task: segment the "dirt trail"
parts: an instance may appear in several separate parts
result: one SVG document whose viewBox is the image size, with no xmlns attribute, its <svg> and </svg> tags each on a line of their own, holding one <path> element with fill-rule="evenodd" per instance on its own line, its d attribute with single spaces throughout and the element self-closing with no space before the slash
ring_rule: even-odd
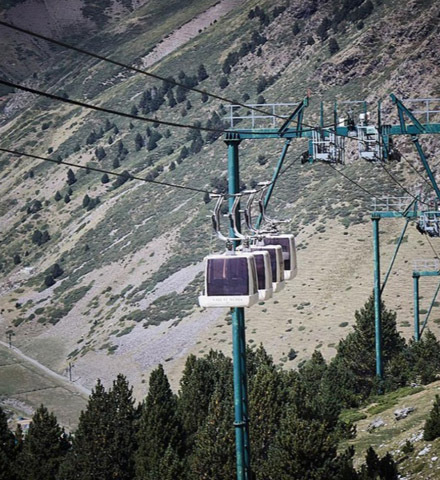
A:
<svg viewBox="0 0 440 480">
<path fill-rule="evenodd" d="M 243 3 L 242 0 L 222 0 L 204 12 L 198 15 L 188 22 L 173 32 L 159 44 L 146 56 L 141 61 L 142 67 L 147 68 L 154 64 L 177 49 L 190 40 L 200 34 L 200 30 L 209 27 L 211 23 L 221 18 L 235 8 Z"/>
<path fill-rule="evenodd" d="M 20 350 L 13 346 L 9 349 L 19 357 L 35 366 L 42 371 L 47 375 L 56 380 L 68 385 L 70 387 L 76 389 L 83 394 L 89 396 L 91 392 L 86 388 L 81 385 L 67 381 L 67 379 L 61 375 L 53 371 L 40 363 L 34 359 L 26 355 Z M 6 342 L 0 341 L 0 345 L 9 348 L 9 346 Z"/>
</svg>

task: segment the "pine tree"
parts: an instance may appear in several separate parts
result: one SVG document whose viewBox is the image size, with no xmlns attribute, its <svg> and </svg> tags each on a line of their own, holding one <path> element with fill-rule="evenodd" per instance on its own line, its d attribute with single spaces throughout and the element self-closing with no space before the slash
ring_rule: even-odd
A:
<svg viewBox="0 0 440 480">
<path fill-rule="evenodd" d="M 141 134 L 139 133 L 137 133 L 135 137 L 135 151 L 139 151 L 144 145 L 144 140 Z"/>
<path fill-rule="evenodd" d="M 182 377 L 180 383 L 180 389 L 178 399 L 178 414 L 183 427 L 184 437 L 185 451 L 190 452 L 194 445 L 194 439 L 195 435 L 199 429 L 205 422 L 209 409 L 211 398 L 218 385 L 225 383 L 231 374 L 231 361 L 221 353 L 210 351 L 209 354 L 202 358 L 197 358 L 191 354 L 187 359 Z"/>
<path fill-rule="evenodd" d="M 229 84 L 229 82 L 226 76 L 221 76 L 219 82 L 219 87 L 222 89 L 226 88 Z"/>
<path fill-rule="evenodd" d="M 300 33 L 300 28 L 298 22 L 296 21 L 293 26 L 292 28 L 292 32 L 294 36 L 298 35 L 299 31 Z"/>
<path fill-rule="evenodd" d="M 150 375 L 149 389 L 148 394 L 142 406 L 142 411 L 137 438 L 138 442 L 138 449 L 136 455 L 136 478 L 140 480 L 155 480 L 160 478 L 163 471 L 163 465 L 162 460 L 167 450 L 171 449 L 174 456 L 179 454 L 181 447 L 181 430 L 176 413 L 176 398 L 171 389 L 162 365 L 160 365 Z"/>
<path fill-rule="evenodd" d="M 132 480 L 134 477 L 135 464 L 134 466 L 134 456 L 137 445 L 135 428 L 136 412 L 134 406 L 133 389 L 129 387 L 128 381 L 123 375 L 119 374 L 113 384 L 108 396 L 109 404 L 110 409 L 108 413 L 111 422 L 109 430 L 112 434 L 109 443 L 108 455 L 112 460 L 111 465 L 112 469 L 109 478 L 114 478 L 120 480 Z"/>
<path fill-rule="evenodd" d="M 89 205 L 90 201 L 90 197 L 86 194 L 83 199 L 82 204 L 83 208 L 85 208 Z"/>
<path fill-rule="evenodd" d="M 329 51 L 331 55 L 333 55 L 339 51 L 340 49 L 339 45 L 335 38 L 333 36 L 329 41 Z"/>
<path fill-rule="evenodd" d="M 8 427 L 6 414 L 0 406 L 0 480 L 15 480 L 15 472 L 14 463 L 16 455 L 14 436 Z"/>
<path fill-rule="evenodd" d="M 278 371 L 274 366 L 270 366 L 262 364 L 258 369 L 255 375 L 251 377 L 250 388 L 250 402 L 249 406 L 251 423 L 250 428 L 251 448 L 253 459 L 253 469 L 257 478 L 263 478 L 264 473 L 268 456 L 268 451 L 278 430 L 288 399 L 286 384 L 283 372 Z"/>
<path fill-rule="evenodd" d="M 440 396 L 436 395 L 433 407 L 430 413 L 428 418 L 425 423 L 424 430 L 424 440 L 431 441 L 439 437 L 440 437 Z"/>
<path fill-rule="evenodd" d="M 71 200 L 69 194 L 65 193 L 67 194 L 64 197 L 64 201 L 66 204 L 70 203 Z"/>
<path fill-rule="evenodd" d="M 410 342 L 410 358 L 408 362 L 412 371 L 412 377 L 414 381 L 419 381 L 424 384 L 425 384 L 435 381 L 437 375 L 440 370 L 440 344 L 434 334 L 429 329 L 421 338 L 418 342 Z"/>
<path fill-rule="evenodd" d="M 24 441 L 22 451 L 17 460 L 19 478 L 23 480 L 56 480 L 60 465 L 70 447 L 70 445 L 62 428 L 58 425 L 57 420 L 53 413 L 49 413 L 47 409 L 42 405 L 37 410 L 33 416 L 29 429 Z"/>
<path fill-rule="evenodd" d="M 280 427 L 269 450 L 268 460 L 266 468 L 265 478 L 272 480 L 298 480 L 304 478 L 304 472 L 307 472 L 307 478 L 326 479 L 334 479 L 341 478 L 341 472 L 347 474 L 344 478 L 357 478 L 348 474 L 356 475 L 352 466 L 352 453 L 348 452 L 339 456 L 337 454 L 337 441 L 325 423 L 319 420 L 300 418 L 294 408 L 290 408 L 281 422 Z"/>
<path fill-rule="evenodd" d="M 33 234 L 32 237 L 32 242 L 37 245 L 41 245 L 42 243 L 42 234 L 40 230 L 36 229 Z"/>
<path fill-rule="evenodd" d="M 198 68 L 198 70 L 197 77 L 199 82 L 200 82 L 208 78 L 209 76 L 206 71 L 205 66 L 202 64 L 200 64 Z"/>
<path fill-rule="evenodd" d="M 19 254 L 15 254 L 13 257 L 14 266 L 15 265 L 19 265 L 21 262 L 21 258 Z"/>
<path fill-rule="evenodd" d="M 205 422 L 196 434 L 194 451 L 190 460 L 190 476 L 191 480 L 222 480 L 235 478 L 235 456 L 233 418 L 232 381 L 218 383 L 209 405 L 209 412 Z"/>
<path fill-rule="evenodd" d="M 73 447 L 62 467 L 61 479 L 66 480 L 80 479 L 85 480 L 105 480 L 109 479 L 131 480 L 134 474 L 135 426 L 135 410 L 133 406 L 132 389 L 129 388 L 125 377 L 119 375 L 110 390 L 107 393 L 99 380 L 89 399 L 87 409 L 81 413 L 79 424 L 73 440 Z"/>
<path fill-rule="evenodd" d="M 57 191 L 54 197 L 55 201 L 57 201 L 57 202 L 61 200 L 62 198 L 62 197 L 59 191 Z"/>
<path fill-rule="evenodd" d="M 50 269 L 50 273 L 52 274 L 54 278 L 57 278 L 63 275 L 64 271 L 63 270 L 58 263 L 55 263 Z"/>
<path fill-rule="evenodd" d="M 104 148 L 101 146 L 100 146 L 95 149 L 95 154 L 96 158 L 100 161 L 106 157 L 106 153 Z"/>
<path fill-rule="evenodd" d="M 341 378 L 350 378 L 351 384 L 345 387 L 361 398 L 366 398 L 370 393 L 376 380 L 375 336 L 374 307 L 374 299 L 372 295 L 362 309 L 355 312 L 355 320 L 354 331 L 348 334 L 346 338 L 340 341 L 337 348 L 337 354 L 332 362 L 340 369 L 336 376 L 340 375 Z M 405 347 L 405 342 L 397 330 L 396 325 L 396 314 L 386 309 L 382 301 L 381 308 L 382 330 L 382 355 L 384 368 L 392 358 L 402 352 Z M 341 383 L 339 386 L 334 388 L 341 388 Z"/>
<path fill-rule="evenodd" d="M 74 184 L 77 180 L 73 171 L 69 168 L 68 172 L 67 173 L 67 184 L 70 185 Z"/>
<path fill-rule="evenodd" d="M 101 183 L 106 184 L 107 182 L 108 184 L 110 180 L 108 174 L 105 173 L 101 178 Z"/>
</svg>

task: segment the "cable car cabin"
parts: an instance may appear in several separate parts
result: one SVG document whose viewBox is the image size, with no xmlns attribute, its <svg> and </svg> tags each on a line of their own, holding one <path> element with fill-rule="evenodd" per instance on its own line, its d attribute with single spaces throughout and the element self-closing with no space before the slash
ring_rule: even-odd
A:
<svg viewBox="0 0 440 480">
<path fill-rule="evenodd" d="M 251 245 L 250 248 L 252 252 L 259 251 L 266 251 L 269 253 L 272 272 L 272 283 L 273 293 L 277 293 L 283 289 L 285 285 L 284 276 L 284 264 L 281 246 L 277 245 Z"/>
<path fill-rule="evenodd" d="M 199 296 L 199 303 L 201 307 L 249 307 L 255 304 L 259 298 L 255 259 L 252 255 L 239 253 L 237 254 L 219 255 L 211 255 L 206 257 L 205 278 L 205 291 L 204 295 Z"/>
<path fill-rule="evenodd" d="M 262 301 L 272 298 L 273 294 L 272 277 L 272 273 L 271 260 L 269 252 L 261 250 L 262 251 L 244 252 L 241 253 L 245 254 L 250 255 L 254 257 L 256 266 L 257 282 L 258 283 L 257 288 L 258 288 L 259 300 Z"/>
<path fill-rule="evenodd" d="M 269 235 L 264 237 L 263 241 L 265 245 L 278 245 L 282 247 L 282 252 L 284 263 L 284 280 L 290 280 L 296 277 L 297 273 L 297 261 L 295 239 L 294 235 L 290 234 L 286 234 L 284 235 Z"/>
<path fill-rule="evenodd" d="M 431 237 L 440 237 L 440 211 L 426 211 L 428 212 L 423 212 L 418 221 L 416 228 L 423 234 L 427 234 Z"/>
<path fill-rule="evenodd" d="M 358 148 L 360 157 L 368 161 L 374 161 L 381 160 L 382 155 L 379 138 L 379 133 L 377 129 L 373 126 L 358 126 Z"/>
</svg>

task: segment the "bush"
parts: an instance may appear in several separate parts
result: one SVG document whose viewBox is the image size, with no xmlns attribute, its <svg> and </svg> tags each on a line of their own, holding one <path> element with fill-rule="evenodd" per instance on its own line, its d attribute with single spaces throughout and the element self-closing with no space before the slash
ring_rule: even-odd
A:
<svg viewBox="0 0 440 480">
<path fill-rule="evenodd" d="M 428 418 L 425 423 L 424 430 L 424 441 L 431 441 L 436 439 L 440 437 L 440 396 L 436 395 L 433 407 Z"/>
<path fill-rule="evenodd" d="M 48 275 L 45 277 L 44 284 L 46 288 L 53 286 L 55 283 L 55 281 L 52 275 Z"/>
<path fill-rule="evenodd" d="M 329 41 L 329 51 L 332 56 L 340 50 L 338 43 L 335 38 L 331 37 Z"/>
<path fill-rule="evenodd" d="M 226 76 L 224 76 L 220 78 L 219 83 L 219 87 L 222 89 L 226 88 L 229 84 L 228 80 Z"/>
</svg>

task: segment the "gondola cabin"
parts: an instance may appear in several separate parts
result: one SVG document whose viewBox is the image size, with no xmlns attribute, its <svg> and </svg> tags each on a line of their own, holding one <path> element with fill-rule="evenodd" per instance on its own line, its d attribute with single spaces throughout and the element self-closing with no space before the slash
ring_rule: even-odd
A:
<svg viewBox="0 0 440 480">
<path fill-rule="evenodd" d="M 220 255 L 222 254 L 206 256 L 205 279 L 205 288 L 204 295 L 199 296 L 199 303 L 201 307 L 250 307 L 259 301 L 257 270 L 254 256 L 244 253 Z"/>
<path fill-rule="evenodd" d="M 258 288 L 259 300 L 262 301 L 272 298 L 273 294 L 272 277 L 272 273 L 271 260 L 269 252 L 261 250 L 262 251 L 244 252 L 241 253 L 251 255 L 255 258 Z"/>
<path fill-rule="evenodd" d="M 270 254 L 270 258 L 272 273 L 272 283 L 273 293 L 277 293 L 283 289 L 285 285 L 284 278 L 284 264 L 282 250 L 281 246 L 277 245 L 251 245 L 250 248 L 252 252 L 261 251 L 266 251 Z"/>
<path fill-rule="evenodd" d="M 280 235 L 271 235 L 263 237 L 263 241 L 265 245 L 277 245 L 281 246 L 284 264 L 284 280 L 290 280 L 296 277 L 297 273 L 297 261 L 295 239 L 294 235 L 290 234 L 282 234 Z"/>
</svg>

